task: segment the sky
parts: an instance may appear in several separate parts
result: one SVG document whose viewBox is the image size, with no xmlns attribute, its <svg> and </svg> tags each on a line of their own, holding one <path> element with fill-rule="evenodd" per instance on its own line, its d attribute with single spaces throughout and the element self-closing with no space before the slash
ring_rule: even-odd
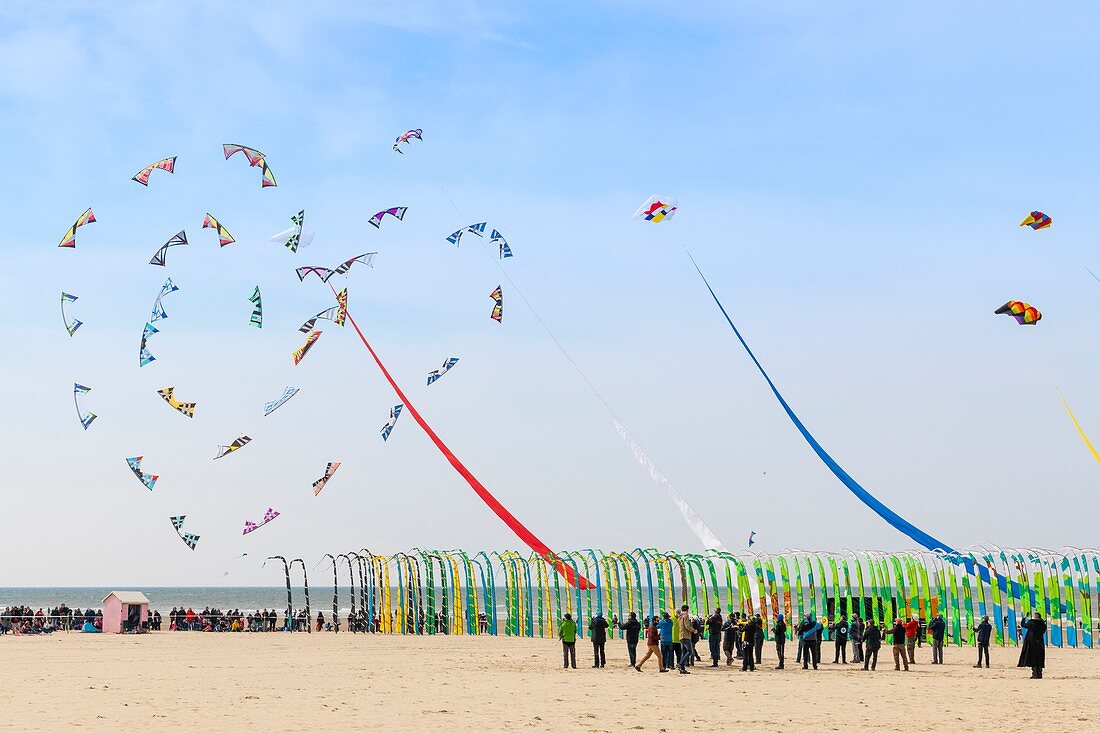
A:
<svg viewBox="0 0 1100 733">
<path fill-rule="evenodd" d="M 1095 308 L 1100 301 L 1097 196 L 1096 8 L 1077 2 L 1047 8 L 1034 24 L 1030 5 L 889 7 L 879 3 L 623 3 L 404 2 L 336 3 L 7 3 L 0 10 L 0 189 L 8 216 L 0 237 L 5 439 L 0 447 L 0 527 L 7 585 L 256 585 L 282 582 L 264 556 L 303 557 L 311 567 L 326 551 L 520 547 L 406 415 L 385 443 L 378 434 L 397 400 L 351 329 L 326 324 L 313 352 L 293 366 L 301 322 L 334 302 L 320 282 L 299 282 L 293 270 L 377 250 L 374 266 L 348 273 L 350 311 L 412 401 L 471 471 L 551 548 L 701 548 L 675 508 L 623 445 L 587 380 L 727 546 L 739 550 L 755 530 L 756 550 L 914 547 L 859 502 L 826 470 L 793 427 L 714 306 L 683 249 L 689 248 L 748 341 L 802 421 L 850 474 L 910 522 L 957 547 L 982 542 L 1024 547 L 1096 544 L 1091 508 L 1100 471 L 1063 410 L 1059 389 L 1086 430 L 1100 437 Z M 181 288 L 163 301 L 169 315 L 149 344 L 158 361 L 139 369 L 137 343 L 165 277 Z M 516 257 L 501 263 L 482 240 L 444 241 L 453 230 L 483 220 L 506 235 Z M 295 254 L 268 240 L 302 208 L 316 242 Z M 263 150 L 279 186 L 261 190 L 259 170 L 221 155 L 222 142 Z M 677 218 L 654 226 L 630 216 L 654 192 L 678 198 Z M 992 311 L 1013 298 L 1036 304 L 1044 320 L 1026 329 Z M 166 385 L 199 407 L 192 421 L 169 409 L 155 392 Z M 148 189 L 129 180 L 145 164 L 177 154 L 176 173 L 153 172 Z M 70 400 L 73 381 L 93 387 L 81 405 L 99 416 L 84 432 Z M 67 226 L 90 205 L 98 222 L 78 229 L 76 249 L 56 247 Z M 170 250 L 166 269 L 146 264 L 155 249 L 183 228 L 191 244 Z M 139 455 L 160 480 L 150 493 L 131 475 L 124 458 Z M 67 312 L 85 323 L 70 339 L 58 308 L 61 290 L 80 296 Z M 238 239 L 223 249 L 201 224 L 209 211 Z M 179 514 L 201 539 L 194 553 L 176 537 L 168 518 Z M 1051 214 L 1055 226 L 1039 233 L 1017 225 L 1034 208 Z M 261 287 L 265 324 L 250 329 L 248 294 Z M 271 506 L 283 516 L 248 537 L 240 529 Z M 425 387 L 426 373 L 453 355 L 461 361 L 441 382 Z M 374 211 L 408 205 L 406 219 L 367 226 Z M 244 433 L 253 443 L 215 463 L 215 448 Z M 261 407 L 291 385 L 302 392 L 267 418 Z M 343 466 L 318 497 L 309 488 L 332 460 Z M 398 156 L 391 141 L 409 127 L 425 131 Z M 504 323 L 489 320 L 496 285 L 504 284 Z"/>
</svg>

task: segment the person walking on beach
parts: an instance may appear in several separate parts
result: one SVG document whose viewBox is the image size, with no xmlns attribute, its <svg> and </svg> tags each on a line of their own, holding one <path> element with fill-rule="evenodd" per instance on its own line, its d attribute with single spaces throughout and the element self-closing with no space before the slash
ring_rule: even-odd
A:
<svg viewBox="0 0 1100 733">
<path fill-rule="evenodd" d="M 576 654 L 575 647 L 577 632 L 577 625 L 570 613 L 565 613 L 562 621 L 559 626 L 558 636 L 561 640 L 563 645 L 563 663 L 565 669 L 576 669 Z"/>
<path fill-rule="evenodd" d="M 722 614 L 720 609 L 716 609 L 708 618 L 706 623 L 708 634 L 708 638 L 711 660 L 711 667 L 718 667 L 721 654 L 721 648 L 724 624 Z"/>
<path fill-rule="evenodd" d="M 865 626 L 863 621 L 858 614 L 854 614 L 849 625 L 849 638 L 852 644 L 852 659 L 853 663 L 859 663 L 863 661 L 863 639 Z"/>
<path fill-rule="evenodd" d="M 658 629 L 659 635 L 662 658 L 662 667 L 666 670 L 670 669 L 673 665 L 673 649 L 674 625 L 668 612 L 662 612 L 660 621 L 656 623 Z"/>
<path fill-rule="evenodd" d="M 602 668 L 606 666 L 605 647 L 607 636 L 607 631 L 609 624 L 602 614 L 598 612 L 596 616 L 589 624 L 590 636 L 593 645 L 594 657 L 594 661 L 593 668 Z"/>
<path fill-rule="evenodd" d="M 920 630 L 920 625 L 918 620 L 914 616 L 909 616 L 905 625 L 906 632 L 905 636 L 906 650 L 909 664 L 915 664 L 915 659 L 914 654 Z"/>
<path fill-rule="evenodd" d="M 323 630 L 324 624 L 324 617 L 323 612 L 319 611 L 316 618 L 316 629 L 319 633 Z"/>
<path fill-rule="evenodd" d="M 1047 626 L 1040 613 L 1035 613 L 1032 619 L 1026 619 L 1021 623 L 1025 631 L 1018 667 L 1030 667 L 1032 671 L 1031 679 L 1042 679 L 1045 665 L 1045 637 Z"/>
<path fill-rule="evenodd" d="M 629 666 L 634 667 L 637 663 L 637 650 L 641 628 L 641 624 L 639 621 L 635 612 L 630 612 L 628 620 L 620 624 L 620 630 L 624 631 L 628 654 Z"/>
<path fill-rule="evenodd" d="M 977 635 L 976 638 L 978 653 L 978 660 L 974 667 L 979 669 L 982 665 L 982 659 L 984 653 L 985 663 L 985 667 L 989 669 L 989 648 L 992 631 L 992 626 L 987 615 L 982 618 L 981 624 L 973 628 Z"/>
<path fill-rule="evenodd" d="M 645 628 L 645 634 L 647 649 L 645 656 L 635 665 L 635 669 L 641 673 L 642 667 L 651 656 L 657 656 L 659 667 L 659 672 L 667 672 L 664 662 L 664 657 L 660 648 L 661 640 L 660 634 L 656 620 L 650 621 L 647 620 Z"/>
<path fill-rule="evenodd" d="M 863 633 L 864 652 L 863 656 L 864 662 L 864 671 L 875 671 L 882 637 L 880 628 L 875 624 L 873 619 L 868 621 Z"/>
<path fill-rule="evenodd" d="M 821 624 L 817 622 L 813 615 L 809 614 L 803 625 L 805 628 L 800 637 L 803 642 L 803 654 L 802 659 L 803 665 L 803 669 L 808 669 L 808 666 L 812 661 L 813 669 L 817 670 L 820 659 L 820 643 L 819 639 L 823 628 Z"/>
<path fill-rule="evenodd" d="M 904 671 L 909 671 L 909 664 L 906 652 L 906 628 L 901 619 L 902 618 L 896 618 L 891 634 L 893 649 L 893 658 L 896 672 L 902 670 L 900 664 L 904 664 Z"/>
<path fill-rule="evenodd" d="M 833 664 L 839 664 L 843 659 L 843 664 L 847 664 L 847 645 L 849 629 L 849 625 L 844 614 L 840 614 L 835 622 L 830 626 L 830 630 L 833 634 L 834 648 L 834 659 Z"/>
<path fill-rule="evenodd" d="M 736 647 L 738 635 L 738 624 L 736 614 L 729 614 L 726 621 L 722 627 L 723 650 L 725 654 L 727 666 L 731 666 L 736 652 Z"/>
<path fill-rule="evenodd" d="M 686 604 L 681 606 L 681 609 L 677 616 L 677 626 L 680 634 L 681 656 L 679 663 L 679 670 L 680 674 L 690 674 L 685 667 L 693 665 L 694 655 L 692 644 L 692 637 L 693 629 L 692 620 L 689 612 L 689 608 Z"/>
<path fill-rule="evenodd" d="M 943 665 L 943 647 L 946 628 L 946 624 L 941 612 L 928 624 L 928 631 L 932 637 L 932 649 L 933 657 L 932 664 Z"/>
<path fill-rule="evenodd" d="M 784 653 L 785 647 L 787 626 L 784 619 L 784 615 L 780 613 L 773 628 L 774 641 L 778 663 L 775 669 L 784 669 Z"/>
<path fill-rule="evenodd" d="M 745 646 L 745 652 L 743 660 L 742 671 L 755 671 L 754 655 L 756 639 L 758 635 L 762 636 L 763 629 L 758 626 L 755 617 L 750 617 L 749 621 L 743 632 L 743 639 Z"/>
</svg>

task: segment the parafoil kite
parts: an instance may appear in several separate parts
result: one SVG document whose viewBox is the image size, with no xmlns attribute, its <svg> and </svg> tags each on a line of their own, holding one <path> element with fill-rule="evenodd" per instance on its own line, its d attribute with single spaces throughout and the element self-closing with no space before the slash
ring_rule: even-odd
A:
<svg viewBox="0 0 1100 733">
<path fill-rule="evenodd" d="M 502 323 L 503 300 L 501 286 L 498 285 L 496 289 L 491 293 L 489 297 L 494 300 L 494 306 L 491 314 L 491 318 L 498 323 Z"/>
<path fill-rule="evenodd" d="M 403 409 L 403 404 L 399 404 L 390 409 L 390 418 L 380 432 L 384 441 L 387 441 L 389 436 L 393 429 Z"/>
<path fill-rule="evenodd" d="M 315 232 L 311 229 L 304 227 L 304 217 L 305 211 L 301 210 L 290 218 L 293 226 L 270 237 L 270 241 L 283 243 L 290 251 L 296 253 L 300 247 L 305 248 L 311 244 L 315 236 Z"/>
<path fill-rule="evenodd" d="M 177 534 L 190 549 L 194 551 L 201 536 L 186 532 L 181 532 L 186 516 L 187 515 L 179 515 L 170 518 L 174 528 Z"/>
<path fill-rule="evenodd" d="M 241 435 L 228 446 L 219 445 L 214 460 L 219 459 L 229 454 L 238 450 L 253 440 L 247 435 Z"/>
<path fill-rule="evenodd" d="M 143 472 L 141 467 L 143 456 L 138 456 L 125 459 L 129 467 L 134 474 L 148 490 L 152 491 L 159 477 L 158 475 L 152 475 Z"/>
<path fill-rule="evenodd" d="M 1034 230 L 1048 228 L 1052 225 L 1052 221 L 1051 217 L 1040 211 L 1032 211 L 1020 224 L 1020 226 L 1029 226 Z"/>
<path fill-rule="evenodd" d="M 327 465 L 323 476 L 317 480 L 313 482 L 312 486 L 314 495 L 318 495 L 323 489 L 327 483 L 332 477 L 341 464 L 341 462 L 329 462 Z"/>
<path fill-rule="evenodd" d="M 673 218 L 677 210 L 675 199 L 667 196 L 654 195 L 645 201 L 634 214 L 633 218 L 658 223 L 664 220 Z"/>
<path fill-rule="evenodd" d="M 76 229 L 88 223 L 93 223 L 97 221 L 91 208 L 88 208 L 74 223 L 66 232 L 58 246 L 61 248 L 75 248 L 76 244 L 75 235 L 76 237 Z"/>
<path fill-rule="evenodd" d="M 93 421 L 96 419 L 97 415 L 88 411 L 82 411 L 78 399 L 79 395 L 84 395 L 90 392 L 91 388 L 74 382 L 73 388 L 74 396 L 74 404 L 80 421 L 84 430 L 88 429 Z"/>
<path fill-rule="evenodd" d="M 82 325 L 82 321 L 75 318 L 68 320 L 65 309 L 66 304 L 74 302 L 79 299 L 77 296 L 62 292 L 61 295 L 61 310 L 66 329 L 71 337 L 73 336 L 77 329 Z"/>
<path fill-rule="evenodd" d="M 297 394 L 301 389 L 287 386 L 281 396 L 275 400 L 264 404 L 264 416 L 266 417 L 284 404 Z"/>
<path fill-rule="evenodd" d="M 499 251 L 499 259 L 509 258 L 513 257 L 513 254 L 508 243 L 503 236 L 498 230 L 493 229 L 491 233 L 490 244 L 497 244 Z"/>
<path fill-rule="evenodd" d="M 163 245 L 155 252 L 148 264 L 158 266 L 166 266 L 166 255 L 168 248 L 176 246 L 185 246 L 189 244 L 187 238 L 185 230 L 181 230 L 180 232 L 174 235 Z"/>
<path fill-rule="evenodd" d="M 322 333 L 321 331 L 312 331 L 307 337 L 305 344 L 301 347 L 295 350 L 292 355 L 294 364 L 297 365 L 301 362 L 319 338 Z"/>
<path fill-rule="evenodd" d="M 245 155 L 248 160 L 251 167 L 261 167 L 262 175 L 261 188 L 277 186 L 276 180 L 267 163 L 264 154 L 254 149 L 239 145 L 233 144 L 223 144 L 223 152 L 226 160 L 236 153 L 241 152 Z"/>
<path fill-rule="evenodd" d="M 150 176 L 153 170 L 158 169 L 166 171 L 168 173 L 173 173 L 175 161 L 177 156 L 172 156 L 158 161 L 144 168 L 132 177 L 133 180 L 147 187 Z"/>
<path fill-rule="evenodd" d="M 398 146 L 402 143 L 408 144 L 413 139 L 422 140 L 422 129 L 410 129 L 397 137 L 394 145 L 393 146 L 393 150 L 403 155 L 403 152 Z"/>
<path fill-rule="evenodd" d="M 210 228 L 215 229 L 219 237 L 220 246 L 223 247 L 236 241 L 224 226 L 211 214 L 207 213 L 203 222 L 202 228 Z"/>
<path fill-rule="evenodd" d="M 257 523 L 247 520 L 245 522 L 244 530 L 242 534 L 246 535 L 258 529 L 280 516 L 281 513 L 269 507 L 266 512 L 261 522 Z"/>
<path fill-rule="evenodd" d="M 1018 301 L 1010 301 L 993 312 L 996 314 L 1001 314 L 1010 315 L 1015 318 L 1019 325 L 1033 325 L 1043 318 L 1041 312 L 1026 302 Z"/>
<path fill-rule="evenodd" d="M 156 391 L 173 409 L 190 418 L 193 418 L 197 403 L 191 402 L 181 402 L 175 399 L 174 394 L 174 387 L 166 387 Z"/>
<path fill-rule="evenodd" d="M 399 220 L 402 220 L 408 208 L 404 206 L 394 207 L 380 211 L 373 215 L 368 222 L 370 224 L 376 228 L 380 229 L 381 222 L 383 217 L 388 214 Z"/>
<path fill-rule="evenodd" d="M 446 359 L 441 368 L 429 372 L 427 379 L 427 385 L 431 385 L 438 380 L 455 366 L 460 359 L 457 357 L 450 357 Z"/>
<path fill-rule="evenodd" d="M 487 222 L 472 224 L 449 235 L 445 240 L 457 246 L 459 246 L 462 235 L 466 233 L 471 233 L 482 238 Z"/>
<path fill-rule="evenodd" d="M 150 351 L 147 346 L 147 341 L 150 336 L 160 332 L 159 330 L 150 323 L 146 323 L 144 327 L 139 350 L 139 367 L 142 367 L 157 359 Z"/>
<path fill-rule="evenodd" d="M 756 533 L 755 531 L 751 531 L 748 540 L 748 547 L 752 547 L 755 543 L 755 539 Z"/>
<path fill-rule="evenodd" d="M 250 319 L 250 325 L 260 329 L 262 328 L 262 303 L 261 294 L 258 284 L 248 298 L 248 301 L 252 303 L 254 307 Z"/>
</svg>

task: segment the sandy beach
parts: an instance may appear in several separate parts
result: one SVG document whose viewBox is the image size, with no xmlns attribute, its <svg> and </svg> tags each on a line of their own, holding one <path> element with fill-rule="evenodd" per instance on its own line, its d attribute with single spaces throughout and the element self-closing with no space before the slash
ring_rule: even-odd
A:
<svg viewBox="0 0 1100 733">
<path fill-rule="evenodd" d="M 0 639 L 8 684 L 0 688 L 1 729 L 27 731 L 142 729 L 287 732 L 369 730 L 404 731 L 720 731 L 741 724 L 754 731 L 873 729 L 877 731 L 1033 731 L 1078 733 L 1100 727 L 1094 701 L 1100 690 L 1100 651 L 1049 649 L 1046 680 L 1029 681 L 1027 670 L 1016 668 L 1017 650 L 994 648 L 991 670 L 974 670 L 972 649 L 948 649 L 944 667 L 929 666 L 929 647 L 918 650 L 918 663 L 910 673 L 895 672 L 885 658 L 876 674 L 826 663 L 819 671 L 773 670 L 774 658 L 766 648 L 763 669 L 754 673 L 697 667 L 692 675 L 660 674 L 652 666 L 642 675 L 626 667 L 624 643 L 610 642 L 607 669 L 591 670 L 585 642 L 578 643 L 579 670 L 561 670 L 560 646 L 552 640 L 462 637 L 353 636 L 346 634 L 213 634 L 163 632 L 139 637 L 71 634 Z"/>
</svg>

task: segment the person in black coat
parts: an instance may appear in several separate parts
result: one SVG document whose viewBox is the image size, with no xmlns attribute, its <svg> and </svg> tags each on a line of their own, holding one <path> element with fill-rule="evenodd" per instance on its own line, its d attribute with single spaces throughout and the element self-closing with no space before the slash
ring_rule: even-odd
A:
<svg viewBox="0 0 1100 733">
<path fill-rule="evenodd" d="M 868 670 L 875 671 L 877 664 L 877 660 L 882 638 L 882 632 L 873 620 L 868 620 L 863 633 L 864 654 L 864 671 Z"/>
<path fill-rule="evenodd" d="M 1018 667 L 1030 667 L 1032 671 L 1031 679 L 1042 679 L 1045 662 L 1045 637 L 1047 625 L 1039 613 L 1035 613 L 1033 619 L 1023 621 L 1022 624 L 1026 632 L 1023 641 Z"/>
<path fill-rule="evenodd" d="M 986 668 L 989 668 L 989 649 L 992 631 L 992 627 L 988 616 L 983 616 L 981 623 L 975 628 L 978 653 L 978 661 L 973 667 L 980 668 L 982 663 L 983 653 L 984 655 Z"/>
<path fill-rule="evenodd" d="M 589 627 L 591 639 L 593 645 L 595 661 L 592 668 L 602 668 L 606 666 L 605 647 L 609 625 L 600 612 L 596 616 L 590 623 Z"/>
<path fill-rule="evenodd" d="M 641 624 L 635 612 L 630 612 L 628 620 L 620 624 L 620 628 L 624 632 L 627 648 L 629 661 L 631 667 L 635 667 L 637 663 L 637 649 L 641 628 Z"/>
<path fill-rule="evenodd" d="M 721 654 L 722 632 L 724 624 L 724 620 L 720 609 L 715 609 L 712 615 L 709 616 L 706 622 L 708 636 L 709 648 L 712 662 L 711 667 L 718 667 Z"/>
<path fill-rule="evenodd" d="M 757 623 L 756 618 L 750 617 L 748 622 L 743 631 L 743 641 L 745 648 L 743 659 L 742 671 L 755 671 L 754 655 L 755 643 L 758 637 L 762 638 L 763 630 Z"/>
</svg>

